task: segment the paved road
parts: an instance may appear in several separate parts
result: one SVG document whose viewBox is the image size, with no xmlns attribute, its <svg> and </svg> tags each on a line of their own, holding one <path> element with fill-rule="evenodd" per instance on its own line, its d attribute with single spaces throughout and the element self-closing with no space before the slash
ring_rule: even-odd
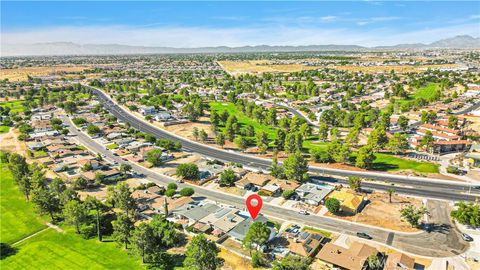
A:
<svg viewBox="0 0 480 270">
<path fill-rule="evenodd" d="M 202 155 L 206 157 L 214 158 L 223 161 L 240 163 L 246 166 L 268 170 L 271 164 L 271 160 L 256 157 L 231 151 L 228 151 L 188 140 L 169 132 L 156 127 L 141 120 L 127 112 L 115 103 L 103 92 L 93 87 L 83 85 L 92 89 L 94 93 L 107 110 L 119 119 L 129 123 L 133 127 L 147 133 L 153 134 L 158 138 L 163 138 L 175 141 L 180 141 L 184 150 L 194 152 Z M 343 170 L 310 166 L 308 170 L 312 173 L 335 176 L 357 176 L 407 186 L 414 186 L 418 190 L 412 191 L 411 195 L 419 195 L 427 197 L 449 200 L 475 200 L 474 196 L 462 194 L 469 191 L 470 185 L 465 183 L 418 177 L 369 172 Z M 342 183 L 346 183 L 346 180 L 337 180 Z M 480 196 L 480 192 L 475 195 Z"/>
<path fill-rule="evenodd" d="M 450 238 L 444 237 L 443 233 L 435 231 L 431 233 L 422 232 L 417 234 L 405 234 L 343 221 L 336 219 L 322 217 L 314 215 L 302 215 L 295 211 L 272 205 L 265 203 L 262 209 L 262 213 L 267 216 L 320 228 L 339 233 L 354 235 L 358 232 L 364 232 L 373 237 L 373 241 L 393 247 L 408 252 L 424 256 L 441 257 L 452 256 L 464 252 L 467 247 L 465 243 L 460 243 L 455 247 L 449 247 Z M 175 179 L 156 173 L 139 165 L 125 161 L 111 152 L 101 145 L 76 128 L 68 117 L 64 116 L 60 118 L 68 127 L 71 134 L 74 134 L 79 143 L 85 146 L 92 151 L 106 156 L 108 160 L 113 160 L 119 163 L 129 163 L 134 171 L 145 174 L 149 180 L 162 185 L 166 185 Z M 206 188 L 188 184 L 178 184 L 180 188 L 186 187 L 190 187 L 194 188 L 196 196 L 205 197 L 216 202 L 234 206 L 240 209 L 244 209 L 244 198 L 212 190 Z M 437 211 L 446 211 L 446 208 L 441 207 Z"/>
</svg>

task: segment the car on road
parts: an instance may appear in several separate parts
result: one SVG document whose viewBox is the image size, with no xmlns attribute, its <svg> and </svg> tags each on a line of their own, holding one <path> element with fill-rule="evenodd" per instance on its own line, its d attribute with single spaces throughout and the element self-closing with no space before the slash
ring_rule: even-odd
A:
<svg viewBox="0 0 480 270">
<path fill-rule="evenodd" d="M 462 233 L 461 236 L 464 241 L 471 242 L 473 241 L 473 238 L 470 236 L 464 233 Z"/>
<path fill-rule="evenodd" d="M 309 213 L 305 210 L 300 210 L 299 213 L 303 215 L 309 215 Z"/>
<path fill-rule="evenodd" d="M 357 232 L 357 237 L 367 239 L 369 240 L 373 238 L 368 234 L 363 232 Z"/>
</svg>

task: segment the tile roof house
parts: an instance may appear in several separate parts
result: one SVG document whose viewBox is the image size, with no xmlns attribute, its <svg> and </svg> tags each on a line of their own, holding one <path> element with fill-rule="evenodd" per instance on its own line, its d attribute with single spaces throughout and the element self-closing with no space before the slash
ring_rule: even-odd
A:
<svg viewBox="0 0 480 270">
<path fill-rule="evenodd" d="M 409 256 L 405 254 L 398 252 L 394 252 L 388 256 L 386 261 L 384 270 L 414 270 L 415 268 L 415 260 Z"/>
<path fill-rule="evenodd" d="M 252 184 L 259 187 L 263 187 L 264 185 L 270 181 L 275 179 L 273 176 L 265 174 L 261 174 L 252 172 L 248 172 L 243 178 L 235 183 L 237 187 L 243 188 L 248 185 Z"/>
<path fill-rule="evenodd" d="M 353 270 L 362 270 L 367 269 L 367 258 L 372 255 L 378 255 L 379 254 L 378 250 L 373 247 L 367 245 L 359 242 L 353 242 L 349 249 L 330 243 L 325 244 L 315 257 L 321 260 L 332 264 L 336 266 L 344 269 Z"/>
<path fill-rule="evenodd" d="M 308 257 L 312 257 L 330 240 L 318 234 L 306 232 L 304 232 L 300 235 L 300 239 L 289 241 L 288 247 L 290 251 L 298 255 Z"/>
<path fill-rule="evenodd" d="M 253 223 L 255 221 L 256 222 L 260 222 L 265 223 L 269 220 L 263 216 L 259 216 L 253 221 L 250 217 L 242 221 L 236 225 L 233 229 L 228 232 L 228 234 L 236 240 L 239 241 L 243 241 L 250 227 Z M 276 235 L 271 232 L 269 239 L 270 240 Z"/>
</svg>

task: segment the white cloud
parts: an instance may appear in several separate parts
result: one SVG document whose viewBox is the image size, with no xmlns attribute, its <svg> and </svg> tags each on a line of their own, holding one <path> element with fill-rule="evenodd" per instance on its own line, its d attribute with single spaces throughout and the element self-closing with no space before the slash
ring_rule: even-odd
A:
<svg viewBox="0 0 480 270">
<path fill-rule="evenodd" d="M 324 22 L 332 22 L 338 20 L 338 17 L 336 16 L 322 16 L 324 17 L 320 17 L 320 20 Z"/>
<path fill-rule="evenodd" d="M 338 28 L 304 27 L 282 26 L 272 26 L 240 28 L 167 27 L 163 26 L 149 27 L 105 26 L 78 26 L 37 29 L 29 29 L 6 32 L 1 32 L 1 46 L 11 46 L 11 44 L 27 44 L 49 42 L 72 42 L 80 44 L 118 44 L 142 46 L 161 46 L 193 48 L 191 47 L 221 46 L 270 45 L 301 45 L 324 44 L 356 44 L 365 46 L 392 45 L 400 43 L 432 42 L 442 38 L 463 34 L 478 36 L 478 23 L 466 24 L 405 32 L 401 32 L 386 28 L 380 28 L 365 30 Z"/>
</svg>

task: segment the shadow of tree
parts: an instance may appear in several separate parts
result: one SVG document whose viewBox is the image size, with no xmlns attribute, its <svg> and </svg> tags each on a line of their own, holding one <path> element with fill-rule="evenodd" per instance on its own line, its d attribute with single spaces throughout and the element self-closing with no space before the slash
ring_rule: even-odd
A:
<svg viewBox="0 0 480 270">
<path fill-rule="evenodd" d="M 2 260 L 8 257 L 16 254 L 18 250 L 15 248 L 5 243 L 0 243 L 0 260 Z"/>
</svg>

